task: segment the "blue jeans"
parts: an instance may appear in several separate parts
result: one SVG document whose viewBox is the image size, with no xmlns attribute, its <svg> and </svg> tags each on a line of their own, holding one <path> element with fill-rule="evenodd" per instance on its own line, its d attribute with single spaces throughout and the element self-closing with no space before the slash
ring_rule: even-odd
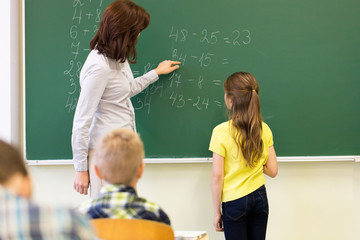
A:
<svg viewBox="0 0 360 240">
<path fill-rule="evenodd" d="M 238 199 L 231 201 L 222 203 L 222 210 L 224 230 L 226 240 L 264 240 L 266 235 L 266 230 L 269 210 L 265 184 L 259 188 L 253 192 L 248 195 Z"/>
</svg>

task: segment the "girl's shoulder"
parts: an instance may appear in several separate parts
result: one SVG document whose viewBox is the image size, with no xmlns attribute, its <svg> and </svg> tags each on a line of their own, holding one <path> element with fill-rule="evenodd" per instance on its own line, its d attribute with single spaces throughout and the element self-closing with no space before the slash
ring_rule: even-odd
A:
<svg viewBox="0 0 360 240">
<path fill-rule="evenodd" d="M 273 135 L 271 130 L 269 126 L 264 122 L 262 122 L 262 129 L 263 141 L 264 139 L 267 143 L 268 141 L 270 145 L 272 145 L 273 139 Z"/>
<path fill-rule="evenodd" d="M 214 127 L 214 129 L 225 129 L 229 128 L 229 127 L 231 123 L 231 121 L 225 121 L 227 122 L 223 122 Z"/>
<path fill-rule="evenodd" d="M 267 123 L 266 124 L 263 120 L 262 125 L 263 130 L 265 128 L 266 129 L 270 129 L 270 128 Z"/>
<path fill-rule="evenodd" d="M 224 134 L 228 134 L 230 133 L 231 125 L 231 121 L 227 121 L 222 123 L 221 123 L 214 127 L 213 132 L 213 134 L 224 135 Z"/>
<path fill-rule="evenodd" d="M 271 132 L 271 130 L 269 126 L 267 126 L 269 125 L 264 122 L 262 122 L 262 128 L 264 132 Z"/>
</svg>

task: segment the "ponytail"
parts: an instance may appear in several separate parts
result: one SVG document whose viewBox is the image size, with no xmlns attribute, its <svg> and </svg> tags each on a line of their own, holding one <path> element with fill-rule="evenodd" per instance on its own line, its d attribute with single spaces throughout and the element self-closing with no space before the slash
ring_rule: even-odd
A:
<svg viewBox="0 0 360 240">
<path fill-rule="evenodd" d="M 224 87 L 227 97 L 232 100 L 232 104 L 229 115 L 229 119 L 232 120 L 233 130 L 232 135 L 248 166 L 254 167 L 261 156 L 263 151 L 262 130 L 262 121 L 259 94 L 259 87 L 255 78 L 251 73 L 241 72 L 237 72 L 228 77 L 224 83 Z"/>
</svg>

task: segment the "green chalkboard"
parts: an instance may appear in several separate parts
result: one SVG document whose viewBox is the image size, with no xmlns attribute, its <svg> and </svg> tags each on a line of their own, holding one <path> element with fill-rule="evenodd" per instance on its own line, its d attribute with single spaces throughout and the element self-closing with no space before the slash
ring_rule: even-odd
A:
<svg viewBox="0 0 360 240">
<path fill-rule="evenodd" d="M 276 150 L 279 156 L 315 156 L 360 155 L 360 79 L 359 75 L 360 63 L 360 2 L 355 0 L 336 1 L 332 0 L 305 1 L 265 0 L 182 1 L 166 0 L 137 0 L 151 15 L 150 26 L 141 33 L 137 47 L 139 63 L 131 66 L 135 77 L 141 75 L 165 59 L 181 60 L 182 67 L 172 74 L 162 76 L 160 80 L 132 99 L 136 112 L 137 129 L 145 143 L 146 156 L 158 158 L 209 157 L 208 145 L 213 127 L 227 119 L 224 103 L 222 83 L 227 76 L 236 71 L 248 71 L 253 73 L 259 81 L 263 117 L 273 131 Z M 80 89 L 78 79 L 79 71 L 89 51 L 89 42 L 97 28 L 103 10 L 112 1 L 108 0 L 27 0 L 25 4 L 25 12 L 26 154 L 28 160 L 71 159 L 71 137 L 72 121 Z"/>
</svg>

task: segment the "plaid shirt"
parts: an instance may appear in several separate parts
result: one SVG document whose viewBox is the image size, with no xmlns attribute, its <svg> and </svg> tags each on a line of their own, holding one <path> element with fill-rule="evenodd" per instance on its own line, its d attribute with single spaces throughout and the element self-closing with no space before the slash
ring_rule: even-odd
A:
<svg viewBox="0 0 360 240">
<path fill-rule="evenodd" d="M 0 186 L 0 240 L 6 240 L 17 239 L 15 240 L 30 239 L 38 240 L 45 239 L 57 239 L 61 240 L 70 239 L 95 239 L 88 220 L 75 211 L 67 208 L 45 207 L 41 207 L 28 200 L 15 195 L 4 188 Z"/>
<path fill-rule="evenodd" d="M 108 184 L 102 188 L 98 197 L 94 199 L 91 199 L 84 203 L 80 206 L 80 211 L 87 214 L 91 218 L 104 218 L 127 219 L 143 219 L 152 220 L 164 223 L 170 225 L 170 221 L 167 215 L 159 206 L 152 202 L 150 202 L 143 198 L 138 197 L 135 189 L 129 186 L 117 184 Z"/>
</svg>

